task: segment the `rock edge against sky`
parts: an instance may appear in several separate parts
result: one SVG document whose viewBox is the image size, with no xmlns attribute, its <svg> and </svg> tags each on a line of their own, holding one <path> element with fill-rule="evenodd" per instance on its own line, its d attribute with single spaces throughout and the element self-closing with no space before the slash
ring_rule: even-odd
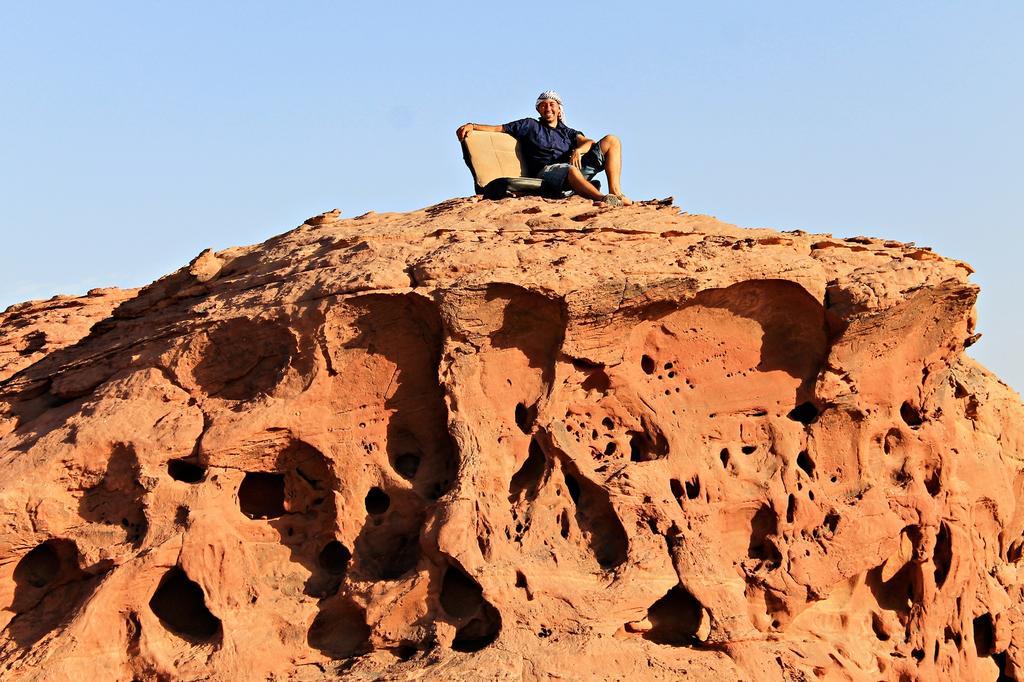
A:
<svg viewBox="0 0 1024 682">
<path fill-rule="evenodd" d="M 1024 411 L 1019 396 L 963 352 L 975 339 L 971 268 L 922 248 L 890 241 L 734 227 L 709 217 L 681 214 L 667 200 L 608 210 L 578 199 L 483 201 L 469 197 L 404 214 L 322 215 L 260 245 L 203 253 L 188 266 L 138 291 L 106 290 L 13 306 L 0 316 L 0 456 L 6 473 L 0 502 L 2 673 L 8 679 L 321 679 L 327 674 L 363 679 L 425 678 L 576 679 L 996 679 L 1024 667 L 1019 563 L 1024 547 Z"/>
</svg>

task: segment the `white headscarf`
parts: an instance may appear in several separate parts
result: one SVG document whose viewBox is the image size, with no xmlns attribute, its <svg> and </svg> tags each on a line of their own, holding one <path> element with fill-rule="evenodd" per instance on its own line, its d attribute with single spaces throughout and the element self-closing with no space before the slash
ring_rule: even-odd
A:
<svg viewBox="0 0 1024 682">
<path fill-rule="evenodd" d="M 561 98 L 559 94 L 552 90 L 548 90 L 543 92 L 538 96 L 535 106 L 542 101 L 547 100 L 552 100 L 556 102 L 560 105 L 564 106 Z"/>
<path fill-rule="evenodd" d="M 535 107 L 545 100 L 551 100 L 557 102 L 562 110 L 559 119 L 560 121 L 564 119 L 564 106 L 560 94 L 553 90 L 542 91 L 538 97 L 535 104 Z"/>
</svg>

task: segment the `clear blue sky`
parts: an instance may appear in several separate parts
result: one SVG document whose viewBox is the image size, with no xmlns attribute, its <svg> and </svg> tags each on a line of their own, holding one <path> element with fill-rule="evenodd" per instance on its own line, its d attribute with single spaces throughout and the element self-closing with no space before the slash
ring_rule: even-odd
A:
<svg viewBox="0 0 1024 682">
<path fill-rule="evenodd" d="M 473 191 L 453 131 L 462 122 L 500 123 L 531 114 L 535 94 L 551 87 L 563 94 L 568 123 L 593 136 L 615 131 L 625 148 L 624 188 L 635 198 L 675 196 L 681 208 L 743 225 L 878 236 L 916 242 L 976 266 L 982 339 L 972 353 L 1017 389 L 1024 389 L 1021 255 L 1024 250 L 1024 2 L 769 2 L 609 3 L 594 0 L 582 3 L 102 2 L 5 2 L 0 7 L 0 305 L 105 285 L 138 286 L 177 268 L 203 250 L 259 242 L 334 206 L 350 217 L 369 210 L 409 210 Z"/>
</svg>

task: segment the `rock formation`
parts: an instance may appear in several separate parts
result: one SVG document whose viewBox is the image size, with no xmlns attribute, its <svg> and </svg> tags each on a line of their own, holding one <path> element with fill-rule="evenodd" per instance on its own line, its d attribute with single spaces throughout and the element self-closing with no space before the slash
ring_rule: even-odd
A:
<svg viewBox="0 0 1024 682">
<path fill-rule="evenodd" d="M 0 315 L 0 453 L 4 473 L 0 507 L 0 675 L 5 679 L 572 679 L 805 680 L 1018 679 L 1023 668 L 1024 410 L 1018 396 L 963 352 L 974 340 L 971 268 L 922 248 L 888 241 L 736 227 L 655 201 L 611 210 L 580 200 L 468 198 L 405 214 L 321 215 L 260 245 L 209 253 L 141 290 L 22 304 Z"/>
</svg>

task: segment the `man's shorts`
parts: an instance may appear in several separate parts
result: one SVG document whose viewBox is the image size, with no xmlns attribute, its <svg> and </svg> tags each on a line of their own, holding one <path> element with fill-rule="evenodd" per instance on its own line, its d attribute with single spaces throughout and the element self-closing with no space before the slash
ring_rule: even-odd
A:
<svg viewBox="0 0 1024 682">
<path fill-rule="evenodd" d="M 542 180 L 542 190 L 546 193 L 556 194 L 568 189 L 566 182 L 571 163 L 559 163 L 544 166 L 537 176 Z M 587 152 L 581 157 L 581 172 L 590 181 L 595 175 L 604 170 L 605 158 L 596 141 Z"/>
</svg>

